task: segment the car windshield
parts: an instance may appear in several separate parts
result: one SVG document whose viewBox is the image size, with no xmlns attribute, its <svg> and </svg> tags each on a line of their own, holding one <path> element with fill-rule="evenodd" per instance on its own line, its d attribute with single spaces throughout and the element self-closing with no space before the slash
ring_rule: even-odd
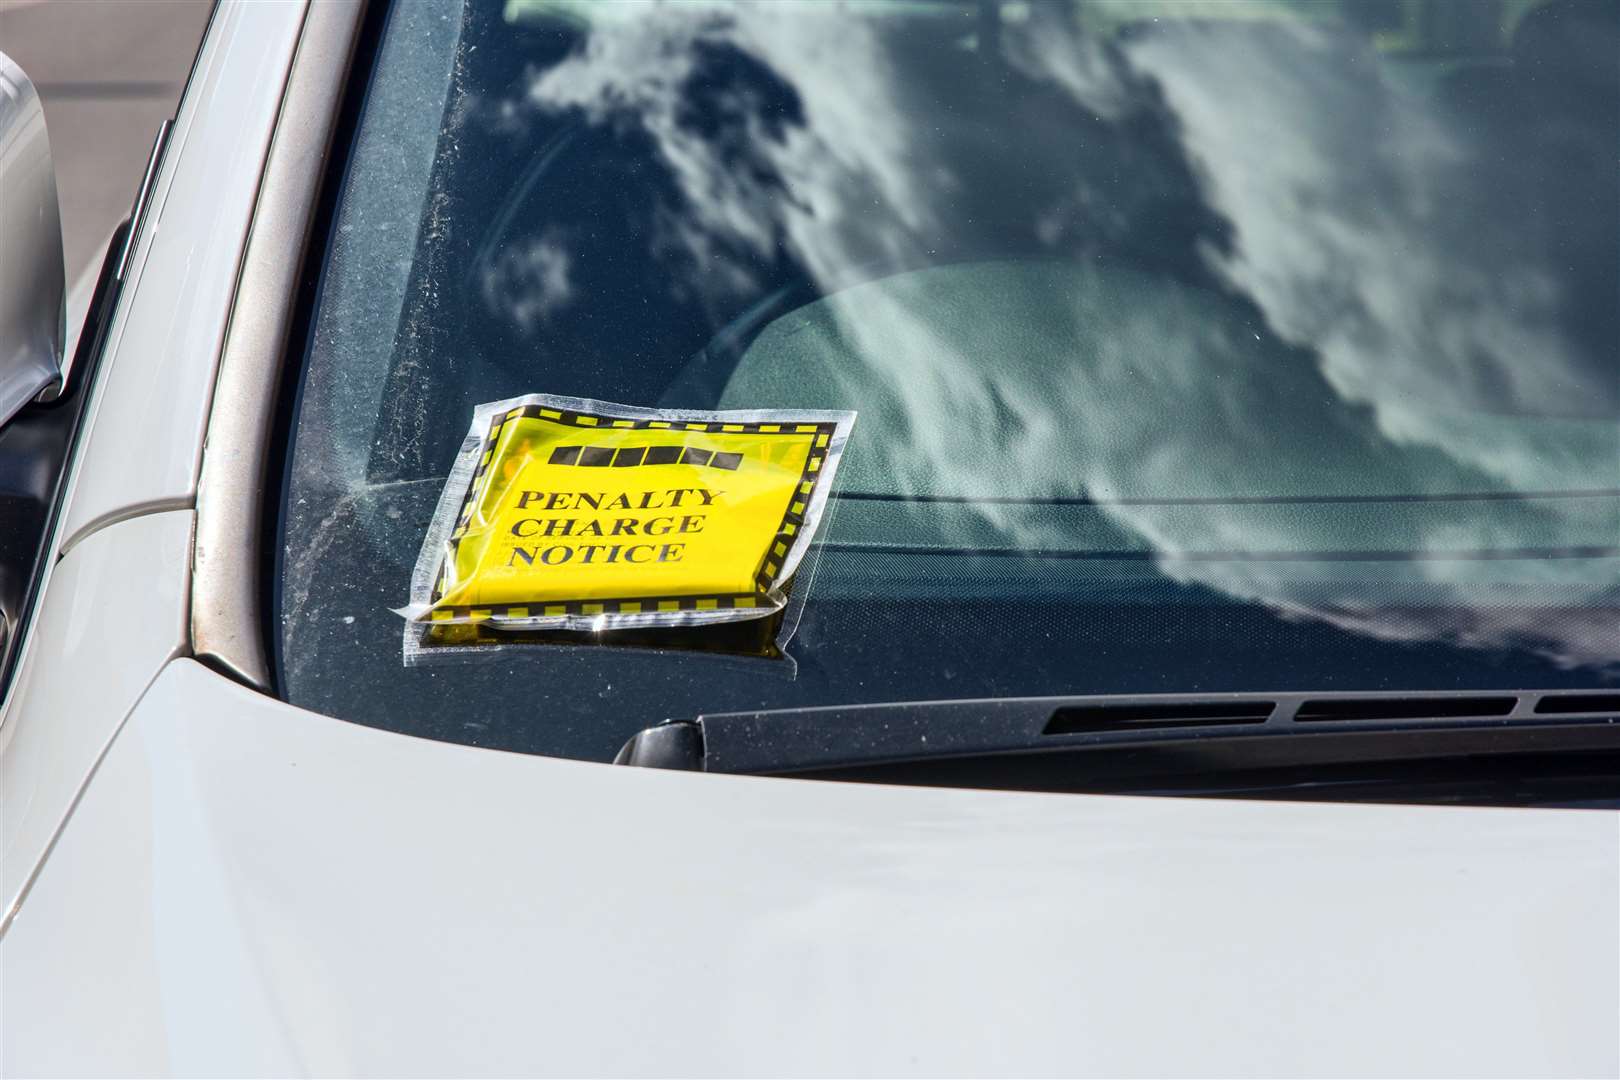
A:
<svg viewBox="0 0 1620 1080">
<path fill-rule="evenodd" d="M 275 583 L 279 689 L 293 704 L 410 734 L 536 753 L 605 760 L 635 731 L 669 717 L 828 704 L 1037 695 L 1610 687 L 1620 680 L 1620 4 L 1604 0 L 1146 0 L 712 3 L 410 0 L 380 15 L 313 294 L 287 461 Z M 581 637 L 444 664 L 404 665 L 401 618 L 414 562 L 475 405 L 534 392 L 653 407 L 858 410 L 786 655 L 756 658 L 644 639 L 632 647 Z"/>
</svg>

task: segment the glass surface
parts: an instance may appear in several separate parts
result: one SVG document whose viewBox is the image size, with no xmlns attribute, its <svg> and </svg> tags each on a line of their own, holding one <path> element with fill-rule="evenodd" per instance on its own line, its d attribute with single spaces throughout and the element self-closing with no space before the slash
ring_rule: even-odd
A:
<svg viewBox="0 0 1620 1080">
<path fill-rule="evenodd" d="M 279 682 L 293 704 L 415 734 L 524 751 L 607 759 L 634 730 L 669 717 L 817 704 L 1035 694 L 1597 687 L 1620 683 L 1620 8 L 1608 0 L 1188 0 L 1051 3 L 498 3 L 413 0 L 389 12 L 335 215 L 294 422 L 278 565 Z M 474 404 L 535 391 L 671 407 L 858 409 L 859 416 L 789 656 L 771 661 L 672 647 L 556 644 L 461 664 L 403 667 L 399 616 L 413 560 Z"/>
</svg>

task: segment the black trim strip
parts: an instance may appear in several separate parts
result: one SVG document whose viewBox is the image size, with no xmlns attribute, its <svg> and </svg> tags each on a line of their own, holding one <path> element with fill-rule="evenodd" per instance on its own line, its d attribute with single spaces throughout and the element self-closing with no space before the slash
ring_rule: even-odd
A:
<svg viewBox="0 0 1620 1080">
<path fill-rule="evenodd" d="M 836 500 L 916 503 L 925 504 L 1066 506 L 1197 506 L 1356 504 L 1448 502 L 1518 502 L 1548 500 L 1620 499 L 1620 489 L 1568 489 L 1533 492 L 1506 492 L 1358 495 L 1271 496 L 1256 495 L 1114 498 L 1084 496 L 1035 498 L 1019 496 L 967 496 L 843 491 L 833 496 Z"/>
<path fill-rule="evenodd" d="M 1185 552 L 1175 553 L 1134 549 L 1090 550 L 955 547 L 837 542 L 820 543 L 821 550 L 878 554 L 927 555 L 1066 560 L 1197 562 L 1215 561 L 1344 562 L 1422 562 L 1455 560 L 1474 561 L 1544 559 L 1597 559 L 1620 558 L 1620 547 L 1598 546 L 1547 548 L 1466 549 L 1426 551 L 1373 551 L 1369 550 Z"/>
</svg>

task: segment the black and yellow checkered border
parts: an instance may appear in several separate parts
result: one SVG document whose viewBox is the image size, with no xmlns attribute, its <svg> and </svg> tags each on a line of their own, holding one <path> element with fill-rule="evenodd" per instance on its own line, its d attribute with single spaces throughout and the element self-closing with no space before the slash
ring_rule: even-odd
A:
<svg viewBox="0 0 1620 1080">
<path fill-rule="evenodd" d="M 495 416 L 478 452 L 478 465 L 468 486 L 431 599 L 435 603 L 442 597 L 460 542 L 469 527 L 472 511 L 484 489 L 495 446 L 506 423 L 518 419 L 538 419 L 588 430 L 661 430 L 742 434 L 815 435 L 795 491 L 755 573 L 755 594 L 741 595 L 612 598 L 527 604 L 434 608 L 429 621 L 479 621 L 490 618 L 529 618 L 553 616 L 716 610 L 766 606 L 766 597 L 794 542 L 804 527 L 808 509 L 837 425 L 831 422 L 791 423 L 632 419 L 525 404 Z"/>
<path fill-rule="evenodd" d="M 761 606 L 759 596 L 751 594 L 647 597 L 633 600 L 615 599 L 540 602 L 526 604 L 458 606 L 433 609 L 428 621 L 476 622 L 491 618 L 530 618 L 567 615 L 586 616 L 601 614 L 633 614 L 667 612 L 747 609 Z"/>
<path fill-rule="evenodd" d="M 569 467 L 613 469 L 683 465 L 727 471 L 736 471 L 744 457 L 740 452 L 718 452 L 707 448 L 687 445 L 635 446 L 620 447 L 585 445 L 560 445 L 553 447 L 548 464 Z"/>
</svg>

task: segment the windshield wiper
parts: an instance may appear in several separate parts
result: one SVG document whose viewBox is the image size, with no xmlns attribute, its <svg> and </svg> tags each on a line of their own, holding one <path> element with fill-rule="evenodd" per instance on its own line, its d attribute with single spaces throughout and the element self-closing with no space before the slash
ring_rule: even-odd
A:
<svg viewBox="0 0 1620 1080">
<path fill-rule="evenodd" d="M 963 764 L 982 769 L 988 762 L 1028 769 L 1031 759 L 1060 759 L 1067 770 L 1106 762 L 1115 777 L 1122 764 L 1141 775 L 1283 768 L 1322 763 L 1393 761 L 1472 755 L 1620 750 L 1620 693 L 1524 692 L 1396 693 L 1050 697 L 892 703 L 711 714 L 652 726 L 631 737 L 615 759 L 617 764 L 739 774 L 819 774 L 861 779 L 924 762 Z"/>
</svg>

